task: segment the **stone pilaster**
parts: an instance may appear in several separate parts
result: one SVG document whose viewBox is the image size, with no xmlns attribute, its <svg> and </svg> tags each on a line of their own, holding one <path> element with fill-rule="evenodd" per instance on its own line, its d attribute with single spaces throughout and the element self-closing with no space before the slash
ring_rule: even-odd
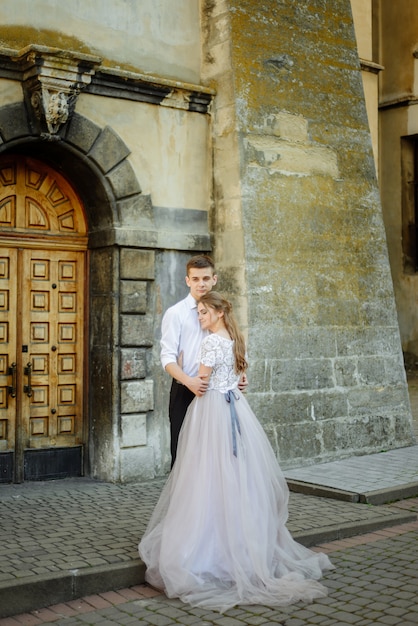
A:
<svg viewBox="0 0 418 626">
<path fill-rule="evenodd" d="M 250 372 L 250 403 L 263 423 L 282 462 L 290 466 L 408 445 L 412 442 L 411 419 L 387 249 L 353 25 L 349 0 L 337 0 L 331 4 L 316 0 L 308 3 L 246 0 L 221 0 L 203 5 L 206 80 L 218 91 L 214 104 L 215 254 L 221 276 L 227 274 L 229 292 L 237 303 L 242 320 L 245 305 L 248 317 Z"/>
</svg>

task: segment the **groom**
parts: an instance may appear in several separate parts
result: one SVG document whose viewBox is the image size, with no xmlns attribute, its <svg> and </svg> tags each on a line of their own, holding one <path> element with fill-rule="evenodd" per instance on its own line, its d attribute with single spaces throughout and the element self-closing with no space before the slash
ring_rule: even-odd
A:
<svg viewBox="0 0 418 626">
<path fill-rule="evenodd" d="M 201 329 L 197 312 L 197 304 L 201 296 L 210 291 L 217 284 L 217 277 L 213 260 L 207 255 L 197 255 L 190 259 L 186 267 L 186 283 L 189 288 L 189 294 L 185 298 L 169 308 L 164 315 L 162 320 L 161 361 L 163 367 L 173 379 L 170 393 L 169 408 L 172 467 L 176 457 L 178 439 L 181 427 L 188 407 L 195 396 L 202 396 L 206 391 L 208 384 L 208 379 L 198 376 L 198 361 L 200 346 L 203 338 L 208 332 Z"/>
<path fill-rule="evenodd" d="M 165 313 L 162 320 L 161 361 L 163 368 L 169 373 L 173 380 L 170 392 L 169 409 L 172 467 L 176 458 L 178 439 L 182 424 L 188 407 L 194 397 L 204 395 L 208 386 L 208 379 L 198 376 L 200 346 L 203 338 L 208 332 L 201 329 L 197 312 L 197 304 L 203 294 L 210 292 L 217 283 L 217 277 L 213 260 L 210 256 L 204 254 L 191 257 L 186 266 L 186 283 L 189 288 L 189 293 L 185 298 L 169 308 Z M 243 374 L 238 385 L 241 391 L 245 390 L 248 385 L 247 374 Z"/>
</svg>

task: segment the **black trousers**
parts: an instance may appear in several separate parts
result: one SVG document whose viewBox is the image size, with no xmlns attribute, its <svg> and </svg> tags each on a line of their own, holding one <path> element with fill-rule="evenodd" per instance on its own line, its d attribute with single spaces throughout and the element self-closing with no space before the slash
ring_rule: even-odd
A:
<svg viewBox="0 0 418 626">
<path fill-rule="evenodd" d="M 170 393 L 169 406 L 170 431 L 171 439 L 171 458 L 172 456 L 171 466 L 172 468 L 176 458 L 178 441 L 179 435 L 184 419 L 188 407 L 195 396 L 187 387 L 173 380 Z"/>
</svg>

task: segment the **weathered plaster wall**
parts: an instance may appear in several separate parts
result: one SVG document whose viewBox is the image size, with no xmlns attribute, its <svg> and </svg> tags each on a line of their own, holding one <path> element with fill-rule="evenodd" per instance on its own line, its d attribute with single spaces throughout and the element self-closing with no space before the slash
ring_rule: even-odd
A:
<svg viewBox="0 0 418 626">
<path fill-rule="evenodd" d="M 78 99 L 76 111 L 102 127 L 110 125 L 126 144 L 130 151 L 129 159 L 138 177 L 143 194 L 151 194 L 153 205 L 158 207 L 208 210 L 209 192 L 211 177 L 210 136 L 210 121 L 208 116 L 178 109 L 97 96 L 82 93 Z"/>
<path fill-rule="evenodd" d="M 351 0 L 351 6 L 353 17 L 359 58 L 372 60 L 373 56 L 372 47 L 372 0 Z"/>
<path fill-rule="evenodd" d="M 104 59 L 105 64 L 146 73 L 158 75 L 198 84 L 200 69 L 199 5 L 199 0 L 101 0 L 36 0 L 36 10 L 34 0 L 3 0 L 0 4 L 0 41 L 11 43 L 13 48 L 22 48 L 35 40 L 40 44 L 98 55 Z"/>
<path fill-rule="evenodd" d="M 242 205 L 242 216 L 235 243 L 230 226 L 231 244 L 245 260 L 245 286 L 248 299 L 250 374 L 250 401 L 269 434 L 282 461 L 289 466 L 411 443 L 410 412 L 383 223 L 349 0 L 337 0 L 331 6 L 321 0 L 294 3 L 274 1 L 234 0 L 206 4 L 206 71 L 216 88 L 214 139 L 214 174 L 223 200 L 215 205 L 215 254 L 221 261 L 226 237 L 224 224 L 230 224 L 229 208 Z M 235 273 L 230 282 L 232 294 L 244 291 Z M 215 149 L 228 143 L 231 151 Z M 230 178 L 222 171 L 225 166 L 231 171 Z M 229 108 L 219 105 L 229 101 Z"/>
<path fill-rule="evenodd" d="M 418 15 L 415 6 L 406 0 L 401 0 L 395 4 L 387 0 L 381 0 L 379 13 L 381 62 L 384 67 L 381 76 L 380 100 L 382 105 L 380 113 L 381 194 L 398 314 L 403 351 L 418 355 L 418 275 L 406 262 L 403 248 L 405 231 L 408 227 L 408 220 L 403 217 L 403 205 L 411 187 L 411 183 L 414 178 L 413 165 L 413 147 L 408 147 L 408 138 L 415 138 L 418 133 L 418 61 L 412 53 L 418 48 Z M 406 157 L 406 150 L 412 151 L 410 159 L 412 164 L 409 170 L 405 169 Z"/>
<path fill-rule="evenodd" d="M 378 64 L 378 58 L 374 58 L 373 53 L 373 0 L 351 0 L 351 6 L 355 31 L 358 54 L 362 62 L 362 77 L 365 100 L 370 132 L 372 141 L 373 151 L 376 169 L 378 173 L 379 161 L 379 136 L 378 113 L 378 104 L 379 76 L 381 68 Z"/>
<path fill-rule="evenodd" d="M 381 62 L 385 69 L 380 80 L 381 99 L 385 102 L 400 98 L 407 94 L 413 93 L 414 83 L 414 69 L 412 53 L 417 43 L 417 17 L 416 5 L 408 0 L 399 0 L 395 3 L 390 0 L 380 0 L 381 28 L 381 36 L 383 42 Z"/>
</svg>

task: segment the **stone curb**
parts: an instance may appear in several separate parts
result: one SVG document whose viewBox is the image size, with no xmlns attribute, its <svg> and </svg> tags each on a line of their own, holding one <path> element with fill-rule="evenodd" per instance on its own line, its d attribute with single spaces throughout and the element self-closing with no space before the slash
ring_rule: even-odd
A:
<svg viewBox="0 0 418 626">
<path fill-rule="evenodd" d="M 43 575 L 33 578 L 0 585 L 0 618 L 4 618 L 49 606 L 74 600 L 82 597 L 133 586 L 144 583 L 145 577 L 145 566 L 139 558 L 128 563 L 99 566 L 67 571 L 49 575 Z"/>
<path fill-rule="evenodd" d="M 414 482 L 398 486 L 395 488 L 386 488 L 379 490 L 364 493 L 360 495 L 360 502 L 363 503 L 377 505 L 385 504 L 396 501 L 418 496 L 418 482 Z"/>
<path fill-rule="evenodd" d="M 386 504 L 392 502 L 418 496 L 418 482 L 414 482 L 362 493 L 344 490 L 332 487 L 291 479 L 286 479 L 290 491 L 303 494 L 329 498 L 337 500 L 358 503 L 378 505 Z"/>
<path fill-rule="evenodd" d="M 319 497 L 324 497 L 342 501 L 356 503 L 360 502 L 360 494 L 353 492 L 340 489 L 292 479 L 286 479 L 286 481 L 290 491 L 297 493 Z"/>
<path fill-rule="evenodd" d="M 333 541 L 347 538 L 399 525 L 416 521 L 418 516 L 414 513 L 407 512 L 396 515 L 372 520 L 357 521 L 353 523 L 344 523 L 337 526 L 331 526 L 309 531 L 301 531 L 292 533 L 292 535 L 298 542 L 307 547 L 310 547 Z"/>
</svg>

